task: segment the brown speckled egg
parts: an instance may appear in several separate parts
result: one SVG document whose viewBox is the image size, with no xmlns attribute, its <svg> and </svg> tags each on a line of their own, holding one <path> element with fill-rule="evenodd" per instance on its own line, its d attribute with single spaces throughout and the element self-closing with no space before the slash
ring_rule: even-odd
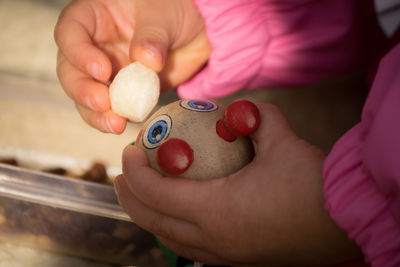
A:
<svg viewBox="0 0 400 267">
<path fill-rule="evenodd" d="M 180 100 L 169 104 L 161 108 L 150 117 L 145 123 L 137 139 L 136 143 L 146 154 L 149 160 L 150 166 L 166 176 L 176 176 L 185 177 L 198 180 L 206 180 L 215 178 L 224 177 L 240 169 L 251 161 L 254 151 L 252 143 L 248 137 L 238 137 L 234 140 L 230 142 L 226 141 L 217 134 L 216 128 L 217 122 L 223 118 L 224 114 L 224 108 L 210 101 L 198 100 Z"/>
</svg>

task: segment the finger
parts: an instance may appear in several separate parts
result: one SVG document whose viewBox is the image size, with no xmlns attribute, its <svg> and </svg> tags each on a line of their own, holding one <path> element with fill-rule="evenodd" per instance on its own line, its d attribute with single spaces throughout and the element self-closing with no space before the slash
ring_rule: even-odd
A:
<svg viewBox="0 0 400 267">
<path fill-rule="evenodd" d="M 229 261 L 210 252 L 204 249 L 200 249 L 195 247 L 190 247 L 183 245 L 179 243 L 163 237 L 158 237 L 159 240 L 163 245 L 176 254 L 186 259 L 212 265 L 218 265 L 235 266 L 238 264 Z"/>
<path fill-rule="evenodd" d="M 162 89 L 174 88 L 180 84 L 188 80 L 204 66 L 208 60 L 212 50 L 211 46 L 208 40 L 204 29 L 193 41 L 183 47 L 172 51 L 168 51 L 168 60 L 166 60 L 163 70 L 159 73 L 161 85 Z"/>
<path fill-rule="evenodd" d="M 284 115 L 277 106 L 272 104 L 266 103 L 256 103 L 257 106 L 260 112 L 260 124 L 257 130 L 250 136 L 257 145 L 257 153 L 262 153 L 267 152 L 270 145 L 277 141 L 281 141 L 290 136 L 295 136 L 295 135 L 289 123 Z"/>
<path fill-rule="evenodd" d="M 71 4 L 63 10 L 55 27 L 54 36 L 56 42 L 59 48 L 69 61 L 83 72 L 89 74 L 94 78 L 100 81 L 104 82 L 108 80 L 111 74 L 112 68 L 111 63 L 106 54 L 94 45 L 92 39 L 95 33 L 96 27 L 96 17 L 94 12 L 89 3 L 82 1 L 78 1 Z"/>
<path fill-rule="evenodd" d="M 126 119 L 116 114 L 111 110 L 104 112 L 95 112 L 80 105 L 76 105 L 79 112 L 84 121 L 93 127 L 105 133 L 109 133 L 120 134 L 125 130 L 126 126 Z"/>
<path fill-rule="evenodd" d="M 212 196 L 216 196 L 216 192 L 225 179 L 219 179 L 201 182 L 183 178 L 164 177 L 156 171 L 149 167 L 145 152 L 134 146 L 127 146 L 124 151 L 123 156 L 123 170 L 128 186 L 138 199 L 148 206 L 157 211 L 167 215 L 186 220 L 193 223 L 195 222 L 200 223 L 202 218 L 209 210 L 209 203 L 213 203 Z"/>
<path fill-rule="evenodd" d="M 140 202 L 130 190 L 125 180 L 124 176 L 120 175 L 115 179 L 114 183 L 120 204 L 135 223 L 144 229 L 158 236 L 169 239 L 174 240 L 174 241 L 187 246 L 199 246 L 198 240 L 200 239 L 201 234 L 199 228 L 194 224 L 172 217 L 157 212 Z"/>
<path fill-rule="evenodd" d="M 156 26 L 147 26 L 145 27 L 137 28 L 131 43 L 130 52 L 130 58 L 134 61 L 139 61 L 148 67 L 152 69 L 157 72 L 161 71 L 164 65 L 167 52 L 169 45 L 169 38 L 164 30 Z"/>
<path fill-rule="evenodd" d="M 60 51 L 57 58 L 57 74 L 61 84 L 64 90 L 67 94 L 70 97 L 81 106 L 96 112 L 104 112 L 110 110 L 109 90 L 107 86 L 101 83 L 96 81 L 91 77 L 87 74 L 82 72 L 71 64 Z"/>
<path fill-rule="evenodd" d="M 156 72 L 160 72 L 164 65 L 166 56 L 172 41 L 168 29 L 171 29 L 171 21 L 167 22 L 169 14 L 174 14 L 173 8 L 173 3 L 154 6 L 154 2 L 150 1 L 138 1 L 136 10 L 138 11 L 135 15 L 136 21 L 135 30 L 130 48 L 130 58 L 134 61 L 139 61 Z M 154 15 L 157 14 L 164 14 L 164 16 Z M 147 10 L 151 12 L 143 12 Z"/>
</svg>

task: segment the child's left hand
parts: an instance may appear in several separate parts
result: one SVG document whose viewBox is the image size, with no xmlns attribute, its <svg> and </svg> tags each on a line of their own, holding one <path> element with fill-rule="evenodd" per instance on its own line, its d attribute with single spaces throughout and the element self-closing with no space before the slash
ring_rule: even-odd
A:
<svg viewBox="0 0 400 267">
<path fill-rule="evenodd" d="M 117 177 L 115 184 L 120 202 L 133 221 L 143 228 L 155 234 L 166 247 L 185 258 L 211 264 L 237 265 L 290 266 L 331 265 L 362 256 L 353 242 L 347 239 L 345 232 L 338 228 L 324 209 L 324 202 L 321 171 L 324 155 L 319 149 L 300 139 L 294 134 L 285 118 L 278 108 L 269 104 L 259 104 L 261 125 L 252 137 L 257 145 L 256 155 L 252 162 L 239 171 L 227 177 L 213 180 L 200 182 L 188 179 L 164 177 L 149 167 L 145 154 L 138 148 L 130 146 L 125 149 L 123 157 L 123 175 Z"/>
</svg>

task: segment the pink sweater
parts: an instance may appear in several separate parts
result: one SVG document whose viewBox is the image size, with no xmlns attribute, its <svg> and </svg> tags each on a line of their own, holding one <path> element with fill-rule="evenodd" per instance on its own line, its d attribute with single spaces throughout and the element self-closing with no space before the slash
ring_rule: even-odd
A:
<svg viewBox="0 0 400 267">
<path fill-rule="evenodd" d="M 365 55 L 379 50 L 378 42 L 381 38 L 381 33 L 375 20 L 374 8 L 371 0 L 194 0 L 205 21 L 207 34 L 213 49 L 207 66 L 198 74 L 178 88 L 178 95 L 183 98 L 216 98 L 230 94 L 242 88 L 255 89 L 277 86 L 291 86 L 302 85 L 335 75 L 339 75 L 353 71 L 360 66 L 365 64 Z M 367 21 L 369 15 L 373 20 Z"/>
<path fill-rule="evenodd" d="M 366 256 L 366 260 L 374 266 L 400 266 L 400 125 L 400 43 L 381 60 L 381 61 L 367 101 L 363 109 L 361 122 L 351 129 L 337 142 L 325 161 L 323 171 L 326 207 L 337 224 L 348 232 L 350 238 L 354 239 L 360 246 Z"/>
<path fill-rule="evenodd" d="M 189 81 L 178 87 L 178 94 L 183 98 L 216 98 L 230 94 L 242 88 L 246 88 L 250 90 L 275 86 L 291 86 L 302 85 L 328 77 L 342 74 L 353 71 L 366 64 L 366 60 L 375 52 L 380 50 L 379 41 L 382 36 L 373 14 L 374 10 L 372 0 L 194 0 L 205 21 L 207 33 L 213 49 L 207 66 Z M 326 159 L 323 170 L 326 207 L 337 224 L 348 232 L 350 238 L 354 239 L 362 249 L 368 262 L 375 266 L 400 266 L 400 72 L 400 45 L 397 45 L 381 62 L 369 96 L 364 107 L 361 121 L 338 141 Z"/>
</svg>

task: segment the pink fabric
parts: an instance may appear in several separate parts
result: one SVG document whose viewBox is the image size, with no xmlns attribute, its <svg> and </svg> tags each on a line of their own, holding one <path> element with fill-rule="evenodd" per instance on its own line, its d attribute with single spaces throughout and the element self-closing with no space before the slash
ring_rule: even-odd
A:
<svg viewBox="0 0 400 267">
<path fill-rule="evenodd" d="M 366 260 L 374 266 L 400 266 L 400 134 L 400 44 L 399 44 L 387 54 L 380 63 L 376 77 L 363 110 L 361 122 L 347 133 L 337 142 L 325 161 L 323 170 L 326 207 L 335 221 L 359 244 L 366 256 Z"/>
<path fill-rule="evenodd" d="M 228 0 L 194 0 L 205 21 L 207 34 L 213 49 L 207 66 L 189 81 L 178 87 L 178 93 L 181 98 L 218 98 L 232 93 L 242 88 L 255 89 L 278 86 L 291 86 L 302 85 L 332 76 L 339 75 L 353 71 L 365 62 L 366 49 L 368 45 L 378 41 L 381 33 L 375 20 L 367 21 L 368 15 L 374 17 L 374 9 L 372 0 Z M 364 43 L 366 33 L 369 41 Z M 373 46 L 376 51 L 378 46 Z"/>
</svg>

